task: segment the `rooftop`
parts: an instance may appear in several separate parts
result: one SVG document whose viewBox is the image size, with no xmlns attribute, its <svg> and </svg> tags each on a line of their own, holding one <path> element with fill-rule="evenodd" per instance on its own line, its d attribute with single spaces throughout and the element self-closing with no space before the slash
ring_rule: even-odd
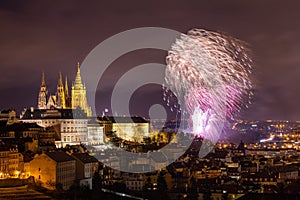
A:
<svg viewBox="0 0 300 200">
<path fill-rule="evenodd" d="M 44 152 L 45 154 L 53 160 L 57 162 L 65 162 L 74 160 L 75 159 L 66 153 L 61 151 L 56 151 L 54 152 Z"/>
<path fill-rule="evenodd" d="M 87 117 L 86 113 L 82 110 L 79 108 L 77 109 L 28 109 L 24 110 L 20 117 L 21 120 L 28 119 L 86 119 Z"/>
<path fill-rule="evenodd" d="M 148 123 L 148 121 L 142 117 L 138 116 L 133 116 L 131 117 L 127 116 L 121 117 L 123 116 L 105 116 L 103 117 L 98 117 L 98 120 L 101 121 L 108 121 L 114 123 Z"/>
<path fill-rule="evenodd" d="M 71 155 L 78 159 L 84 163 L 91 163 L 98 162 L 98 160 L 94 157 L 90 155 L 87 153 L 75 153 Z"/>
</svg>

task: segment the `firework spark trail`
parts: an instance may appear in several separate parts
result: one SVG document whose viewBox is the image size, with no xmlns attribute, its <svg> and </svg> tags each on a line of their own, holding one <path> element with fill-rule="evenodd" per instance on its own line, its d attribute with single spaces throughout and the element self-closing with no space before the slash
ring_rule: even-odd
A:
<svg viewBox="0 0 300 200">
<path fill-rule="evenodd" d="M 252 85 L 250 79 L 252 61 L 248 55 L 249 51 L 244 43 L 241 41 L 226 35 L 200 29 L 192 29 L 186 34 L 181 34 L 181 37 L 175 41 L 170 50 L 166 59 L 167 65 L 165 73 L 165 82 L 170 91 L 176 96 L 180 105 L 181 113 L 189 119 L 189 125 L 192 129 L 194 134 L 200 134 L 212 141 L 216 142 L 223 126 L 226 117 L 231 118 L 244 107 L 248 105 L 252 96 Z M 173 98 L 167 90 L 164 94 L 169 105 Z M 197 116 L 201 122 L 197 123 Z M 178 108 L 174 105 L 174 109 Z"/>
</svg>

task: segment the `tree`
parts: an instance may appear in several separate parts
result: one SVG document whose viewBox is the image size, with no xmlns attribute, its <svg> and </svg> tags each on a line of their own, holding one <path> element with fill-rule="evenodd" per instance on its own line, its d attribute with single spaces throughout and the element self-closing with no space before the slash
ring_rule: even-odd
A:
<svg viewBox="0 0 300 200">
<path fill-rule="evenodd" d="M 80 186 L 80 193 L 81 199 L 84 199 L 89 200 L 91 197 L 91 190 L 90 190 L 88 185 L 84 185 Z"/>
<path fill-rule="evenodd" d="M 63 191 L 63 187 L 62 183 L 56 183 L 56 190 L 59 191 Z"/>
<path fill-rule="evenodd" d="M 157 189 L 160 191 L 167 191 L 167 184 L 164 176 L 162 172 L 160 172 L 157 179 Z"/>
<path fill-rule="evenodd" d="M 167 132 L 167 135 L 168 139 L 167 143 L 170 143 L 174 137 L 174 133 L 170 132 Z"/>
<path fill-rule="evenodd" d="M 211 190 L 210 185 L 209 183 L 205 185 L 204 188 L 203 196 L 203 200 L 212 200 L 211 194 Z"/>
<path fill-rule="evenodd" d="M 69 198 L 73 200 L 74 198 L 74 200 L 78 199 L 85 200 L 91 199 L 91 191 L 88 186 L 84 185 L 81 185 L 81 187 L 78 183 L 74 182 L 70 188 L 69 187 L 68 194 L 69 194 Z"/>
<path fill-rule="evenodd" d="M 146 145 L 152 144 L 151 143 L 151 138 L 149 137 L 143 137 L 143 140 Z"/>
<path fill-rule="evenodd" d="M 279 193 L 281 194 L 284 193 L 284 183 L 280 182 L 278 184 L 277 182 L 278 192 Z"/>
<path fill-rule="evenodd" d="M 158 174 L 157 181 L 157 190 L 154 189 L 156 188 L 152 188 L 155 190 L 153 190 L 150 192 L 151 194 L 149 197 L 149 199 L 164 200 L 170 199 L 169 198 L 167 192 L 168 188 L 167 187 L 167 183 L 165 179 L 164 174 L 165 173 L 161 172 Z"/>
<path fill-rule="evenodd" d="M 194 177 L 191 177 L 190 182 L 190 187 L 188 193 L 189 199 L 192 200 L 197 200 L 198 198 L 198 190 L 197 183 Z"/>
<path fill-rule="evenodd" d="M 100 166 L 98 166 L 98 168 L 95 172 L 93 176 L 92 183 L 93 189 L 94 191 L 98 191 L 101 190 L 102 186 L 102 177 L 100 175 Z"/>
</svg>

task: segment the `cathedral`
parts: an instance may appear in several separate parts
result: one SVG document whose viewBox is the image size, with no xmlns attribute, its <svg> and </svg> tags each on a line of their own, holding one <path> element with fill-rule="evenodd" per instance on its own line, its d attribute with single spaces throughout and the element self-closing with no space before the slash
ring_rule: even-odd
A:
<svg viewBox="0 0 300 200">
<path fill-rule="evenodd" d="M 86 94 L 86 88 L 84 84 L 82 83 L 80 71 L 80 64 L 78 63 L 77 73 L 76 76 L 75 81 L 72 85 L 71 90 L 71 94 L 69 94 L 69 90 L 67 77 L 65 80 L 65 86 L 63 83 L 62 75 L 60 72 L 57 86 L 57 90 L 55 95 L 49 95 L 48 97 L 48 93 L 46 85 L 44 73 L 42 75 L 42 79 L 39 93 L 38 98 L 38 106 L 37 104 L 38 109 L 49 109 L 53 108 L 62 109 L 75 109 L 79 107 L 88 115 L 86 116 L 92 116 L 92 113 L 91 108 L 88 104 Z"/>
</svg>

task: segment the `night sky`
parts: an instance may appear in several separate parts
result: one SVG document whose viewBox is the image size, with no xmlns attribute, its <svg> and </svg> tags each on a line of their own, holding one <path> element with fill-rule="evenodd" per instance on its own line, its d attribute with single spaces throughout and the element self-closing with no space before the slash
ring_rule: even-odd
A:
<svg viewBox="0 0 300 200">
<path fill-rule="evenodd" d="M 42 71 L 44 71 L 50 93 L 54 94 L 59 71 L 73 81 L 76 73 L 76 63 L 83 60 L 94 47 L 110 36 L 129 29 L 149 26 L 170 28 L 181 32 L 185 32 L 194 27 L 224 32 L 249 43 L 254 55 L 255 65 L 255 99 L 249 109 L 244 111 L 241 118 L 248 119 L 277 119 L 300 120 L 300 89 L 299 85 L 300 75 L 300 37 L 300 1 L 266 0 L 251 0 L 237 1 L 213 0 L 208 1 L 196 0 L 183 1 L 167 0 L 155 0 L 143 1 L 139 0 L 107 1 L 0 1 L 0 22 L 1 26 L 0 39 L 0 64 L 1 68 L 0 91 L 0 109 L 15 108 L 19 112 L 25 107 L 36 106 Z M 114 68 L 122 70 L 126 67 L 151 61 L 164 62 L 165 52 L 148 51 L 131 53 L 124 56 L 112 64 Z M 104 89 L 97 93 L 97 101 L 99 110 L 106 106 L 107 101 L 103 97 L 109 93 Z M 118 71 L 112 69 L 111 78 L 117 77 Z"/>
</svg>

